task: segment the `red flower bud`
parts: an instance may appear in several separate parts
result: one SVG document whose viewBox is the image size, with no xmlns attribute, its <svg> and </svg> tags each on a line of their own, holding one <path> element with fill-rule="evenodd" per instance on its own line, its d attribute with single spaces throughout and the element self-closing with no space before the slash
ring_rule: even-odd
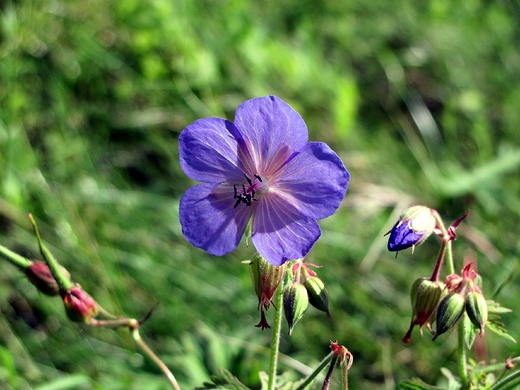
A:
<svg viewBox="0 0 520 390">
<path fill-rule="evenodd" d="M 71 321 L 87 323 L 93 317 L 97 314 L 98 306 L 96 302 L 88 293 L 83 290 L 79 284 L 75 284 L 74 286 L 62 295 L 67 315 Z"/>
<path fill-rule="evenodd" d="M 47 265 L 43 262 L 36 260 L 34 260 L 32 264 L 25 270 L 25 274 L 32 284 L 37 287 L 38 290 L 47 295 L 54 296 L 59 294 L 59 287 L 50 270 Z M 68 272 L 62 267 L 62 270 L 68 278 L 70 276 Z"/>
</svg>

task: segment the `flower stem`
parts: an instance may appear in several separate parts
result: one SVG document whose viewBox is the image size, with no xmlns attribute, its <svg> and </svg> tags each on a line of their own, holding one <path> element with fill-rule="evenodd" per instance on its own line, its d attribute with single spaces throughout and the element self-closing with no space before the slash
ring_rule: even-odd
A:
<svg viewBox="0 0 520 390">
<path fill-rule="evenodd" d="M 345 361 L 342 365 L 341 377 L 342 385 L 342 390 L 348 390 L 349 387 L 348 382 L 348 376 L 349 366 Z"/>
<path fill-rule="evenodd" d="M 333 354 L 330 365 L 323 384 L 321 388 L 321 390 L 327 390 L 330 388 L 330 384 L 335 366 L 339 358 L 339 356 L 335 353 L 333 353 Z"/>
<path fill-rule="evenodd" d="M 443 264 L 446 252 L 446 243 L 443 239 L 441 245 L 434 270 L 430 279 L 431 281 L 436 282 L 439 280 L 440 272 L 442 265 Z"/>
<path fill-rule="evenodd" d="M 448 273 L 451 274 L 455 273 L 455 269 L 453 257 L 452 246 L 452 241 L 448 239 L 448 240 L 446 244 L 446 256 L 448 269 Z"/>
<path fill-rule="evenodd" d="M 1 254 L 10 262 L 21 270 L 24 271 L 28 268 L 29 268 L 32 263 L 30 260 L 25 258 L 21 256 L 1 245 L 0 246 L 0 254 Z"/>
<path fill-rule="evenodd" d="M 27 215 L 33 227 L 36 238 L 37 238 L 41 253 L 45 260 L 45 261 L 58 285 L 61 292 L 70 290 L 74 284 L 70 280 L 65 274 L 59 265 L 57 261 L 50 252 L 44 245 L 42 241 L 35 221 L 31 213 Z"/>
<path fill-rule="evenodd" d="M 278 353 L 280 341 L 281 329 L 282 322 L 283 300 L 283 292 L 284 282 L 282 281 L 279 286 L 276 295 L 276 300 L 274 305 L 276 309 L 275 319 L 271 344 L 271 349 L 270 366 L 269 375 L 268 390 L 273 390 L 275 389 L 278 358 Z"/>
<path fill-rule="evenodd" d="M 138 329 L 138 324 L 136 320 L 137 325 L 131 328 L 132 336 L 135 341 L 145 352 L 160 368 L 167 377 L 170 382 L 175 390 L 181 390 L 173 374 L 157 355 L 156 355 L 141 338 Z"/>
<path fill-rule="evenodd" d="M 495 382 L 489 389 L 490 390 L 509 389 L 513 389 L 520 384 L 520 370 L 519 370 Z"/>
<path fill-rule="evenodd" d="M 303 390 L 312 383 L 312 382 L 318 375 L 327 365 L 330 362 L 334 352 L 330 352 L 319 364 L 314 370 L 311 374 L 308 375 L 305 379 L 295 390 Z"/>
<path fill-rule="evenodd" d="M 468 381 L 466 363 L 466 352 L 464 342 L 465 338 L 464 333 L 464 322 L 463 318 L 459 320 L 457 331 L 458 331 L 458 359 L 459 375 L 461 382 L 461 387 L 463 390 L 468 389 Z"/>
</svg>

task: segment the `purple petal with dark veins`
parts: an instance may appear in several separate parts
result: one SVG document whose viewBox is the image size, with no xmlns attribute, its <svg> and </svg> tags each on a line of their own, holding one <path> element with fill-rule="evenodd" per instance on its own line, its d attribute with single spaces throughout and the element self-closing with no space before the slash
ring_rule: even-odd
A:
<svg viewBox="0 0 520 390">
<path fill-rule="evenodd" d="M 270 180 L 273 190 L 299 210 L 302 214 L 315 219 L 320 219 L 330 216 L 336 211 L 345 195 L 347 190 L 350 174 L 345 168 L 340 158 L 323 142 L 310 143 L 294 158 L 276 174 L 277 180 Z"/>
<path fill-rule="evenodd" d="M 305 256 L 319 237 L 321 233 L 318 223 L 313 219 L 306 217 L 280 197 L 273 193 L 270 193 L 262 197 L 259 201 L 254 215 L 252 227 L 252 240 L 255 247 L 262 256 L 273 265 L 280 265 L 289 260 L 294 260 Z"/>
<path fill-rule="evenodd" d="M 254 172 L 263 175 L 268 175 L 274 172 L 283 165 L 305 146 L 308 140 L 308 130 L 302 117 L 284 101 L 274 96 L 267 96 L 248 100 L 237 108 L 234 123 L 240 131 L 249 150 L 253 161 L 259 172 Z"/>
<path fill-rule="evenodd" d="M 230 252 L 237 247 L 244 233 L 247 224 L 255 207 L 244 207 L 240 205 L 234 209 L 233 188 L 231 187 L 208 184 L 200 184 L 192 187 L 185 192 L 180 201 L 179 214 L 184 236 L 193 245 L 206 251 L 211 254 L 220 256 Z"/>
<path fill-rule="evenodd" d="M 400 251 L 416 245 L 420 243 L 426 232 L 425 231 L 415 232 L 411 227 L 411 221 L 407 221 L 403 223 L 399 222 L 392 228 L 387 247 L 388 251 Z"/>
<path fill-rule="evenodd" d="M 183 170 L 191 179 L 207 183 L 238 182 L 243 182 L 243 167 L 238 158 L 238 149 L 241 142 L 241 135 L 233 123 L 219 118 L 204 118 L 196 121 L 185 128 L 179 136 L 179 143 L 180 163 Z"/>
</svg>

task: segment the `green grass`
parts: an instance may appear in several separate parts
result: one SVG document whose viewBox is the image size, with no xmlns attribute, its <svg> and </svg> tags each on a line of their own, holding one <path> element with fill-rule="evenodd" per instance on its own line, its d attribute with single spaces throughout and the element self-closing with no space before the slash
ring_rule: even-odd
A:
<svg viewBox="0 0 520 390">
<path fill-rule="evenodd" d="M 328 351 L 329 340 L 336 339 L 351 350 L 355 358 L 350 378 L 353 389 L 392 388 L 398 380 L 418 376 L 431 384 L 441 379 L 440 366 L 455 370 L 455 335 L 442 336 L 435 343 L 414 333 L 410 346 L 401 342 L 410 320 L 408 290 L 416 278 L 431 273 L 439 242 L 432 237 L 414 253 L 388 254 L 383 236 L 406 206 L 418 202 L 435 208 L 450 222 L 471 209 L 454 246 L 456 265 L 469 258 L 477 262 L 486 296 L 490 297 L 514 270 L 519 254 L 520 190 L 520 95 L 519 6 L 514 2 L 444 2 L 308 1 L 251 2 L 243 0 L 191 1 L 25 1 L 0 3 L 0 243 L 25 256 L 38 258 L 38 248 L 25 214 L 31 212 L 37 220 L 46 245 L 82 286 L 108 311 L 139 318 L 158 305 L 151 319 L 142 327 L 142 335 L 176 375 L 183 388 L 194 388 L 223 365 L 250 386 L 258 386 L 258 370 L 267 371 L 269 334 L 254 327 L 259 318 L 247 267 L 239 263 L 253 254 L 245 245 L 223 258 L 214 258 L 184 241 L 178 219 L 178 199 L 191 184 L 179 167 L 177 134 L 197 118 L 209 116 L 233 117 L 236 107 L 248 98 L 274 93 L 292 105 L 308 123 L 311 140 L 327 142 L 338 153 L 353 176 L 346 199 L 337 214 L 321 222 L 323 233 L 308 259 L 324 266 L 319 272 L 330 292 L 333 320 L 310 308 L 290 338 L 282 338 L 282 352 L 313 368 Z M 0 386 L 24 389 L 165 389 L 168 385 L 155 366 L 136 348 L 125 330 L 96 329 L 67 322 L 60 300 L 42 296 L 6 261 L 0 274 Z M 516 311 L 502 318 L 517 340 L 520 300 L 517 273 L 495 299 Z M 520 350 L 490 333 L 484 339 L 488 359 L 502 360 Z M 284 358 L 280 368 L 298 372 Z"/>
</svg>

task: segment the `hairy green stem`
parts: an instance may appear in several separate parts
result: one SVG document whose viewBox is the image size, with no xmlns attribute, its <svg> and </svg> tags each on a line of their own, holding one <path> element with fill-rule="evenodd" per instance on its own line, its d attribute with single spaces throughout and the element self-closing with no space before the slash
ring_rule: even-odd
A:
<svg viewBox="0 0 520 390">
<path fill-rule="evenodd" d="M 41 253 L 45 260 L 45 261 L 58 285 L 61 292 L 67 291 L 71 289 L 74 285 L 71 281 L 65 274 L 62 269 L 59 265 L 57 261 L 50 252 L 44 245 L 42 241 L 35 221 L 31 213 L 27 215 L 33 227 L 35 236 L 37 238 Z"/>
<path fill-rule="evenodd" d="M 274 305 L 276 309 L 274 326 L 271 344 L 271 349 L 270 364 L 269 375 L 268 390 L 274 390 L 276 383 L 276 377 L 280 339 L 282 323 L 283 305 L 283 292 L 284 282 L 282 281 L 279 286 L 277 291 Z"/>
<path fill-rule="evenodd" d="M 348 378 L 348 372 L 349 370 L 348 365 L 349 367 L 348 363 L 344 362 L 343 365 L 341 373 L 341 379 L 342 385 L 341 389 L 343 390 L 347 390 L 349 389 Z"/>
<path fill-rule="evenodd" d="M 467 368 L 466 365 L 466 353 L 464 341 L 465 340 L 464 327 L 464 321 L 462 317 L 457 325 L 458 339 L 458 347 L 457 345 L 458 353 L 458 361 L 459 375 L 461 382 L 461 389 L 465 390 L 469 388 Z"/>
<path fill-rule="evenodd" d="M 327 365 L 330 362 L 334 352 L 330 352 L 319 364 L 314 370 L 311 374 L 308 375 L 305 379 L 295 390 L 303 390 L 312 383 L 312 382 Z"/>
<path fill-rule="evenodd" d="M 1 254 L 10 262 L 21 270 L 24 271 L 31 266 L 32 262 L 32 261 L 23 257 L 8 249 L 1 245 L 0 246 L 0 254 Z"/>
<path fill-rule="evenodd" d="M 180 390 L 180 387 L 177 382 L 173 374 L 164 363 L 148 346 L 141 338 L 138 329 L 137 325 L 131 328 L 132 336 L 135 341 L 155 363 L 156 363 L 166 376 L 172 385 L 175 390 Z M 133 321 L 138 324 L 136 320 Z"/>
<path fill-rule="evenodd" d="M 490 390 L 494 390 L 515 389 L 520 383 L 520 370 L 518 370 L 496 382 L 488 389 Z"/>
</svg>

